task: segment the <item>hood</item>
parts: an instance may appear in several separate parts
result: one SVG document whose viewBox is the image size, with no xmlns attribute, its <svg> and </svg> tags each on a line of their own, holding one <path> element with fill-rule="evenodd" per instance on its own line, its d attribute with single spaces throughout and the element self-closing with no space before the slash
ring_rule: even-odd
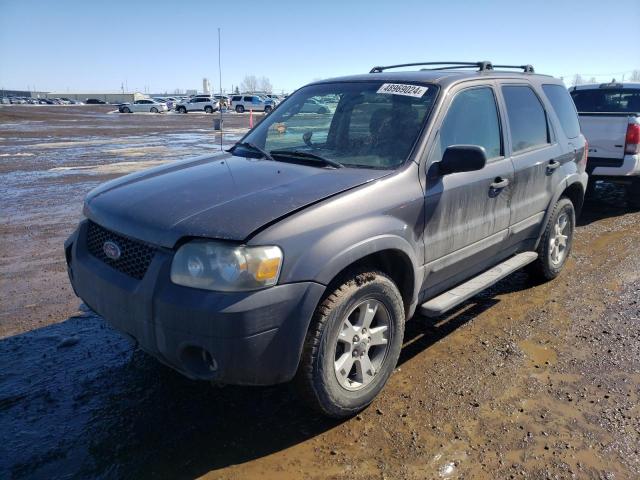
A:
<svg viewBox="0 0 640 480">
<path fill-rule="evenodd" d="M 387 175 L 391 171 L 349 168 L 329 169 L 296 164 L 224 155 L 194 158 L 125 176 L 102 185 L 90 192 L 85 201 L 84 213 L 89 219 L 113 231 L 157 245 L 172 248 L 181 237 L 203 237 L 241 241 L 266 224 L 315 202 Z"/>
</svg>

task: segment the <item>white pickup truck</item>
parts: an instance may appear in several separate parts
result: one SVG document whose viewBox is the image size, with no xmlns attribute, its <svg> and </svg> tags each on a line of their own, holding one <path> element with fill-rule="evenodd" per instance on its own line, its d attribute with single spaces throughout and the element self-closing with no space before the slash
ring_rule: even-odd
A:
<svg viewBox="0 0 640 480">
<path fill-rule="evenodd" d="M 573 87 L 569 90 L 578 111 L 581 129 L 589 144 L 587 169 L 593 186 L 595 181 L 604 180 L 625 184 L 627 192 L 627 201 L 632 208 L 640 208 L 640 83 L 618 83 L 614 82 L 603 84 L 592 84 Z"/>
</svg>

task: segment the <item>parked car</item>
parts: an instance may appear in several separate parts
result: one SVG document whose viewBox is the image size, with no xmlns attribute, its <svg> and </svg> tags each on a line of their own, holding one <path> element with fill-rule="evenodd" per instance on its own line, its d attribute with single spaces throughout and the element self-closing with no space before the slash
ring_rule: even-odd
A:
<svg viewBox="0 0 640 480">
<path fill-rule="evenodd" d="M 219 102 L 214 99 L 210 96 L 202 96 L 198 95 L 193 97 L 187 101 L 183 101 L 178 103 L 175 108 L 178 113 L 187 113 L 191 111 L 203 111 L 207 113 L 212 113 L 218 111 L 220 107 Z"/>
<path fill-rule="evenodd" d="M 350 416 L 367 406 L 382 389 L 395 368 L 403 342 L 404 325 L 418 309 L 425 316 L 439 316 L 525 265 L 533 275 L 549 281 L 559 275 L 571 251 L 575 225 L 587 183 L 587 150 L 571 98 L 560 80 L 534 73 L 529 65 L 523 73 L 494 70 L 490 62 L 477 62 L 477 71 L 469 71 L 470 64 L 424 64 L 434 70 L 388 72 L 396 66 L 375 68 L 369 74 L 319 81 L 299 89 L 237 143 L 226 157 L 214 156 L 160 167 L 110 181 L 89 193 L 84 203 L 85 218 L 64 245 L 70 278 L 76 294 L 113 326 L 138 340 L 143 349 L 190 378 L 233 384 L 270 385 L 294 379 L 309 404 L 330 417 Z M 330 120 L 299 113 L 309 98 L 340 97 Z"/>
<path fill-rule="evenodd" d="M 324 114 L 329 113 L 330 107 L 324 102 L 315 98 L 309 98 L 303 105 L 299 112 L 304 113 L 311 113 Z"/>
<path fill-rule="evenodd" d="M 89 105 L 102 104 L 102 105 L 106 104 L 106 102 L 102 100 L 93 98 L 88 98 L 87 100 L 86 98 L 85 104 Z"/>
<path fill-rule="evenodd" d="M 162 103 L 157 101 L 153 99 L 140 99 L 130 103 L 126 103 L 119 106 L 119 113 L 132 113 L 136 112 L 141 113 L 156 113 L 167 112 L 168 110 L 166 103 Z"/>
<path fill-rule="evenodd" d="M 230 108 L 231 101 L 229 96 L 224 95 L 214 95 L 214 97 L 219 103 L 222 109 L 223 108 Z"/>
<path fill-rule="evenodd" d="M 249 110 L 258 111 L 263 111 L 266 113 L 270 113 L 275 107 L 275 102 L 272 100 L 266 100 L 257 95 L 234 95 L 231 100 L 231 107 L 238 113 L 242 113 Z"/>
<path fill-rule="evenodd" d="M 619 83 L 614 81 L 610 83 L 582 85 L 570 88 L 570 92 L 578 111 L 582 131 L 589 143 L 589 158 L 587 168 L 591 181 L 589 185 L 593 188 L 597 180 L 606 180 L 625 185 L 628 203 L 634 208 L 640 209 L 640 83 Z"/>
<path fill-rule="evenodd" d="M 0 103 L 5 104 L 11 104 L 9 97 L 4 97 L 4 96 L 0 98 Z"/>
<path fill-rule="evenodd" d="M 284 98 L 279 95 L 275 94 L 266 94 L 265 97 L 269 99 L 274 101 L 276 105 L 277 106 L 283 99 Z"/>
</svg>

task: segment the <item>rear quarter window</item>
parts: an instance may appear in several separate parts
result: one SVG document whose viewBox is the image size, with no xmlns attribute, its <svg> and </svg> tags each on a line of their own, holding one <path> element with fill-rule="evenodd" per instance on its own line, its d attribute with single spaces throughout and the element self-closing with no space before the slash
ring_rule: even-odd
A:
<svg viewBox="0 0 640 480">
<path fill-rule="evenodd" d="M 562 128 L 567 138 L 576 138 L 580 133 L 580 127 L 575 106 L 567 90 L 561 85 L 548 84 L 542 86 L 544 92 L 551 104 L 560 122 Z"/>
</svg>

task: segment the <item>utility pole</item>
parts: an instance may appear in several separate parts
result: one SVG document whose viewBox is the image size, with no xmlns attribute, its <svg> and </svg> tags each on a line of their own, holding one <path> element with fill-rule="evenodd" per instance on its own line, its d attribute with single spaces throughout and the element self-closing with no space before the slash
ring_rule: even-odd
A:
<svg viewBox="0 0 640 480">
<path fill-rule="evenodd" d="M 220 27 L 218 27 L 218 51 L 219 81 L 220 95 L 222 95 L 222 84 L 221 61 L 221 34 Z M 220 146 L 221 152 L 223 149 L 223 118 L 221 105 L 222 97 L 219 104 L 220 128 Z"/>
</svg>

